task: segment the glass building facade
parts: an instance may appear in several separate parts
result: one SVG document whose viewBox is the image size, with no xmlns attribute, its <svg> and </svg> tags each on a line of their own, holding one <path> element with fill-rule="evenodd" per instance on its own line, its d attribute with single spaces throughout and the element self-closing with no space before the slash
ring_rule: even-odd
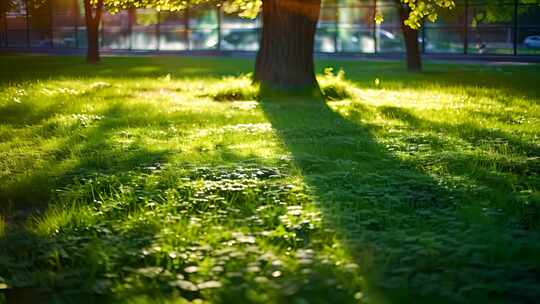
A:
<svg viewBox="0 0 540 304">
<path fill-rule="evenodd" d="M 199 7 L 180 12 L 160 12 L 149 9 L 137 9 L 122 11 L 116 14 L 104 13 L 100 27 L 100 45 L 103 50 L 187 51 L 191 50 L 254 51 L 258 50 L 261 25 L 261 19 L 243 19 L 214 7 Z M 420 41 L 423 54 L 511 55 L 540 55 L 540 0 L 507 0 L 492 1 L 478 0 L 456 0 L 456 9 L 442 12 L 435 23 L 426 22 L 420 31 Z M 367 54 L 404 52 L 404 47 L 397 8 L 394 0 L 325 0 L 322 6 L 315 43 L 315 51 L 325 53 L 352 53 Z M 0 48 L 81 49 L 86 48 L 86 32 L 82 0 L 47 0 L 38 7 L 28 5 L 29 0 L 17 0 L 16 7 L 0 16 Z M 374 17 L 378 12 L 384 16 L 384 22 L 379 24 L 374 23 Z"/>
</svg>

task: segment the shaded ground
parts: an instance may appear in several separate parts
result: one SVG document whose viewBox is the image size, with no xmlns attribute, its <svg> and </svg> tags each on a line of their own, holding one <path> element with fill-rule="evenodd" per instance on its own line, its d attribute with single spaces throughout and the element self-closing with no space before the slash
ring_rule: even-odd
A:
<svg viewBox="0 0 540 304">
<path fill-rule="evenodd" d="M 250 71 L 251 61 L 215 58 L 108 58 L 97 67 L 83 65 L 78 58 L 4 57 L 0 64 L 0 195 L 2 215 L 0 219 L 0 286 L 5 291 L 4 300 L 23 302 L 47 301 L 180 302 L 190 301 L 288 303 L 369 302 L 380 303 L 419 302 L 500 302 L 533 303 L 540 297 L 539 170 L 540 92 L 534 83 L 540 73 L 537 66 L 476 66 L 428 65 L 425 73 L 407 74 L 398 63 L 319 61 L 320 70 L 333 65 L 319 78 L 329 101 L 303 100 L 255 100 L 256 90 L 241 73 Z M 335 72 L 341 67 L 345 69 L 345 77 Z"/>
</svg>

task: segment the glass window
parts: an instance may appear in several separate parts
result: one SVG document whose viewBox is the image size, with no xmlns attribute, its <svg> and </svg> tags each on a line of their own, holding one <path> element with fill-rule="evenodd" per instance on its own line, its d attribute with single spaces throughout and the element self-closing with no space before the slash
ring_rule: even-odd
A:
<svg viewBox="0 0 540 304">
<path fill-rule="evenodd" d="M 377 8 L 377 12 L 382 15 L 384 19 L 382 23 L 377 26 L 384 27 L 400 27 L 401 23 L 399 13 L 397 8 L 395 4 L 394 3 L 387 5 L 379 5 L 379 1 L 378 4 Z"/>
<path fill-rule="evenodd" d="M 53 26 L 56 28 L 70 27 L 74 27 L 74 26 L 77 21 L 78 15 L 78 11 L 77 2 L 72 0 L 54 0 L 53 3 L 53 16 L 52 14 Z"/>
<path fill-rule="evenodd" d="M 28 46 L 27 34 L 27 30 L 7 30 L 7 38 L 8 46 L 11 47 L 24 47 Z"/>
<path fill-rule="evenodd" d="M 31 29 L 29 33 L 30 37 L 30 41 L 31 47 L 38 48 L 47 48 L 51 47 L 52 43 L 51 37 L 51 33 L 49 30 L 37 29 Z"/>
<path fill-rule="evenodd" d="M 426 28 L 424 33 L 425 41 L 424 47 L 426 53 L 463 53 L 464 45 L 464 33 L 463 29 L 447 28 Z"/>
<path fill-rule="evenodd" d="M 222 28 L 236 29 L 257 28 L 261 27 L 261 23 L 259 15 L 257 18 L 253 19 L 246 18 L 242 18 L 235 14 L 229 14 L 222 12 L 221 25 Z"/>
<path fill-rule="evenodd" d="M 322 0 L 321 3 L 321 7 L 328 7 L 337 5 L 338 0 Z"/>
<path fill-rule="evenodd" d="M 186 29 L 188 20 L 186 18 L 185 12 L 159 12 L 160 22 L 160 27 L 159 48 L 163 50 L 184 50 L 188 49 L 189 33 Z"/>
<path fill-rule="evenodd" d="M 50 1 L 35 1 L 29 2 L 28 8 L 30 31 L 29 33 L 30 37 L 30 43 L 32 47 L 46 48 L 52 46 L 51 27 L 51 15 L 50 17 L 51 8 L 49 7 Z"/>
<path fill-rule="evenodd" d="M 221 49 L 228 50 L 257 51 L 259 47 L 260 23 L 260 17 L 253 19 L 239 17 L 235 14 L 229 14 L 222 12 L 221 25 Z"/>
<path fill-rule="evenodd" d="M 332 1 L 337 2 L 338 5 L 345 6 L 359 6 L 357 5 L 363 6 L 370 5 L 374 5 L 374 0 L 334 0 Z M 378 4 L 379 3 L 387 1 L 396 1 L 394 0 L 377 0 Z M 395 2 L 390 2 L 393 3 Z"/>
<path fill-rule="evenodd" d="M 182 28 L 168 28 L 170 27 L 164 29 L 160 27 L 159 50 L 188 50 L 189 32 Z"/>
<path fill-rule="evenodd" d="M 7 45 L 7 40 L 6 33 L 5 28 L 6 30 L 5 18 L 4 14 L 0 14 L 0 47 L 6 47 Z"/>
<path fill-rule="evenodd" d="M 324 7 L 322 8 L 321 9 L 320 14 L 318 22 L 318 27 L 326 27 L 335 26 L 337 14 L 336 7 Z"/>
<path fill-rule="evenodd" d="M 228 50 L 257 51 L 259 47 L 259 28 L 231 28 L 227 27 L 222 29 L 221 49 Z"/>
<path fill-rule="evenodd" d="M 498 26 L 513 25 L 514 5 L 499 5 L 496 3 L 490 2 L 490 4 L 482 5 L 473 5 L 469 6 L 468 11 L 468 23 L 470 27 L 493 26 Z"/>
<path fill-rule="evenodd" d="M 536 27 L 540 27 L 540 3 L 536 5 L 520 5 L 518 8 L 518 26 Z"/>
<path fill-rule="evenodd" d="M 323 28 L 318 28 L 316 32 L 314 50 L 317 52 L 321 52 L 330 53 L 335 52 L 335 37 L 336 33 L 334 27 L 325 27 Z"/>
<path fill-rule="evenodd" d="M 83 48 L 81 49 L 87 48 L 88 43 L 87 40 L 87 32 L 86 27 L 78 27 L 77 36 L 77 44 L 78 48 Z"/>
<path fill-rule="evenodd" d="M 139 50 L 154 50 L 158 48 L 157 29 L 158 19 L 158 15 L 156 11 L 151 9 L 138 9 L 133 12 L 133 22 L 131 36 L 132 49 Z"/>
<path fill-rule="evenodd" d="M 7 38 L 8 46 L 13 47 L 23 47 L 28 46 L 27 25 L 26 13 L 26 9 L 22 0 L 17 0 L 19 1 L 15 1 L 15 7 L 11 10 L 5 13 L 6 17 Z"/>
<path fill-rule="evenodd" d="M 73 48 L 77 46 L 76 27 L 78 13 L 77 2 L 72 0 L 56 0 L 52 2 L 53 6 L 53 13 L 51 17 L 52 21 L 53 39 L 53 43 L 54 47 L 64 47 Z"/>
<path fill-rule="evenodd" d="M 130 49 L 129 21 L 129 11 L 121 11 L 115 14 L 106 13 L 102 15 L 101 43 L 101 47 L 108 49 Z"/>
<path fill-rule="evenodd" d="M 189 27 L 192 29 L 216 29 L 218 26 L 218 17 L 216 9 L 193 9 L 189 11 Z"/>
<path fill-rule="evenodd" d="M 403 52 L 404 50 L 403 36 L 400 28 L 376 28 L 376 46 L 378 52 Z"/>
<path fill-rule="evenodd" d="M 163 12 L 159 12 L 160 25 L 163 26 L 177 26 L 184 27 L 187 25 L 187 21 L 186 16 L 184 11 L 177 11 L 173 12 L 161 11 Z"/>
<path fill-rule="evenodd" d="M 463 28 L 465 21 L 465 5 L 459 5 L 452 9 L 442 9 L 438 10 L 438 14 L 437 18 L 435 22 L 430 22 L 429 20 L 425 20 L 424 25 L 427 27 L 439 27 L 444 26 L 459 27 Z"/>
<path fill-rule="evenodd" d="M 513 35 L 512 28 L 502 27 L 479 27 L 475 28 L 469 29 L 468 38 L 468 53 L 473 54 L 513 54 Z"/>
<path fill-rule="evenodd" d="M 76 33 L 77 33 L 74 28 L 70 29 L 64 28 L 55 28 L 53 31 L 53 46 L 56 48 L 75 48 L 77 45 L 77 38 Z"/>
<path fill-rule="evenodd" d="M 77 38 L 77 47 L 80 48 L 86 48 L 87 46 L 87 32 L 86 28 L 85 19 L 84 5 L 83 0 L 75 0 L 77 5 L 77 34 L 76 32 Z"/>
<path fill-rule="evenodd" d="M 190 39 L 189 43 L 190 49 L 195 50 L 216 49 L 218 44 L 218 37 L 219 37 L 217 29 L 198 29 L 194 30 L 191 30 L 190 35 Z"/>
<path fill-rule="evenodd" d="M 375 41 L 373 31 L 368 29 L 362 29 L 340 28 L 338 31 L 338 51 L 345 52 L 352 52 L 373 53 L 375 50 Z"/>
<path fill-rule="evenodd" d="M 189 45 L 190 49 L 196 50 L 213 49 L 217 49 L 219 37 L 218 28 L 218 11 L 215 9 L 193 9 L 189 11 L 189 22 L 190 32 L 189 39 L 190 37 Z"/>
<path fill-rule="evenodd" d="M 373 27 L 374 21 L 374 11 L 373 7 L 340 7 L 338 11 L 338 18 L 339 26 L 342 27 L 360 26 L 363 27 Z"/>
</svg>

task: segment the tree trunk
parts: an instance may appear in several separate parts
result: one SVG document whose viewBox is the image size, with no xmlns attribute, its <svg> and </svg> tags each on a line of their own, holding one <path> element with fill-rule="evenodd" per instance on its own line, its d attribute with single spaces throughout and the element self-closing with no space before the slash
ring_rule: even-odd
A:
<svg viewBox="0 0 540 304">
<path fill-rule="evenodd" d="M 87 22 L 87 62 L 90 63 L 97 63 L 100 61 L 99 44 L 99 26 L 95 24 Z"/>
<path fill-rule="evenodd" d="M 315 77 L 313 56 L 315 32 L 320 10 L 321 0 L 263 0 L 263 26 L 259 51 L 257 55 L 254 78 L 263 88 L 270 89 L 301 91 L 307 90 L 320 91 Z"/>
<path fill-rule="evenodd" d="M 397 3 L 399 10 L 400 15 L 401 27 L 403 34 L 406 50 L 406 55 L 407 69 L 410 71 L 420 71 L 422 68 L 421 55 L 420 46 L 418 40 L 419 33 L 417 29 L 413 29 L 403 23 L 407 20 L 410 12 L 410 8 L 403 4 L 398 0 Z"/>
<path fill-rule="evenodd" d="M 87 32 L 87 63 L 97 63 L 100 61 L 99 44 L 99 26 L 103 8 L 103 0 L 98 0 L 95 6 L 95 13 L 93 13 L 93 6 L 90 2 L 90 0 L 84 0 L 85 12 L 85 17 Z"/>
</svg>

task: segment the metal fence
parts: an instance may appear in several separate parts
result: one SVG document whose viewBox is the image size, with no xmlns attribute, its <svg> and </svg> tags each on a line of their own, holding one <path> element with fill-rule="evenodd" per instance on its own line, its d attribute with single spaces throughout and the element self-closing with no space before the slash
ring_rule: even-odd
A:
<svg viewBox="0 0 540 304">
<path fill-rule="evenodd" d="M 149 9 L 137 9 L 122 11 L 116 14 L 105 13 L 100 28 L 100 45 L 103 50 L 142 50 L 165 51 L 208 50 L 233 51 L 254 51 L 258 49 L 261 24 L 259 17 L 253 20 L 245 19 L 224 12 L 218 8 L 194 8 L 181 12 L 160 12 Z M 540 0 L 510 0 L 506 1 L 457 0 L 455 10 L 442 12 L 435 23 L 425 22 L 420 34 L 421 51 L 426 54 L 506 55 L 514 56 L 529 55 L 540 55 Z M 328 0 L 323 2 L 316 38 L 315 51 L 326 53 L 356 53 L 360 54 L 399 53 L 405 51 L 397 8 L 394 0 Z M 79 49 L 86 47 L 86 32 L 82 0 L 49 0 L 37 7 L 28 0 L 18 0 L 16 8 L 0 16 L 0 48 Z M 373 21 L 377 12 L 384 16 L 384 22 L 378 25 Z"/>
</svg>

